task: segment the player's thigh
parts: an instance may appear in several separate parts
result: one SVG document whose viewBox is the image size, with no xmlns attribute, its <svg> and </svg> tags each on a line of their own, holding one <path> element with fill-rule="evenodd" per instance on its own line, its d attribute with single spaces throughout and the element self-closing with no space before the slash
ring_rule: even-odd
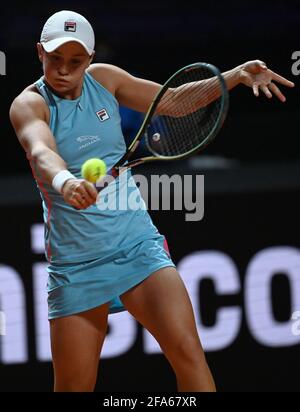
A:
<svg viewBox="0 0 300 412">
<path fill-rule="evenodd" d="M 162 348 L 168 352 L 182 348 L 192 351 L 198 355 L 202 353 L 202 348 L 198 334 L 192 306 L 187 290 L 180 276 L 174 267 L 168 267 L 156 271 L 142 282 L 122 295 L 121 300 L 126 308 L 156 339 Z"/>
<path fill-rule="evenodd" d="M 51 346 L 55 376 L 56 379 L 73 380 L 78 376 L 82 380 L 84 376 L 93 378 L 97 371 L 100 353 L 107 332 L 108 304 L 104 304 L 94 309 L 73 315 L 51 320 L 50 325 Z"/>
</svg>

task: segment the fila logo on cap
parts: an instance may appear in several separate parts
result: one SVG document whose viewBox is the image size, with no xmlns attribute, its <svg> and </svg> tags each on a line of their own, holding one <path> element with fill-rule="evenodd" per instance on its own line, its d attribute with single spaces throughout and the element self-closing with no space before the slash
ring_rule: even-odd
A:
<svg viewBox="0 0 300 412">
<path fill-rule="evenodd" d="M 66 21 L 65 23 L 64 30 L 67 32 L 76 32 L 76 22 L 74 21 Z"/>
<path fill-rule="evenodd" d="M 100 121 L 102 122 L 110 118 L 110 117 L 105 108 L 104 108 L 100 110 L 96 113 Z"/>
</svg>

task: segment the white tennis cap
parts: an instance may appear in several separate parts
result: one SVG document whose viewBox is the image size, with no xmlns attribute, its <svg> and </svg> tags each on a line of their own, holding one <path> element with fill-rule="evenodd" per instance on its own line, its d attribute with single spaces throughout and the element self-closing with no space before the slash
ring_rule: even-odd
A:
<svg viewBox="0 0 300 412">
<path fill-rule="evenodd" d="M 52 15 L 46 22 L 42 31 L 40 41 L 46 51 L 47 52 L 51 52 L 67 42 L 75 41 L 81 44 L 90 56 L 94 52 L 95 40 L 94 32 L 92 27 L 85 17 L 75 12 L 71 11 L 63 10 Z"/>
</svg>

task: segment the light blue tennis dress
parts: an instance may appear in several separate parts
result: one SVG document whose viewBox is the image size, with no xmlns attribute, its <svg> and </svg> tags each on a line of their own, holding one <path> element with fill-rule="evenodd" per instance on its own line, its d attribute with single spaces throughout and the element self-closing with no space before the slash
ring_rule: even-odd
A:
<svg viewBox="0 0 300 412">
<path fill-rule="evenodd" d="M 136 186 L 131 173 L 126 172 L 104 189 L 98 197 L 97 203 L 84 210 L 77 210 L 65 202 L 62 196 L 49 185 L 45 184 L 41 176 L 35 176 L 42 200 L 45 226 L 45 254 L 49 263 L 48 268 L 49 277 L 47 286 L 48 296 L 49 319 L 70 315 L 91 309 L 110 301 L 110 313 L 126 310 L 120 301 L 119 296 L 142 281 L 155 271 L 161 268 L 174 265 L 167 251 L 165 238 L 157 231 L 145 207 L 136 209 L 124 207 L 124 199 L 121 207 L 118 201 L 121 197 L 131 198 L 140 196 L 139 190 Z M 73 100 L 63 99 L 52 93 L 41 77 L 35 84 L 48 105 L 50 110 L 50 121 L 49 126 L 55 138 L 59 154 L 66 161 L 69 171 L 77 177 L 81 179 L 81 166 L 88 158 L 102 158 L 110 169 L 125 153 L 126 148 L 121 128 L 118 103 L 114 96 L 86 72 L 81 96 Z M 116 195 L 117 209 L 105 208 L 102 203 L 113 190 Z M 116 184 L 119 179 L 120 185 Z"/>
</svg>

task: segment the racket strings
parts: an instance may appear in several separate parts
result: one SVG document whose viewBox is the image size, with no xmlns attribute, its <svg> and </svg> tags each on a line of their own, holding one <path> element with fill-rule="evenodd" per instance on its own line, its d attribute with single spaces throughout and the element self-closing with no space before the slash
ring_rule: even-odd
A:
<svg viewBox="0 0 300 412">
<path fill-rule="evenodd" d="M 191 129 L 190 142 L 193 147 L 200 141 L 207 136 L 210 130 L 210 123 L 207 121 L 209 117 L 207 116 L 210 114 L 211 110 L 209 106 L 206 106 L 195 112 L 190 113 L 189 118 L 185 117 L 184 119 L 180 118 L 178 123 L 182 126 L 181 129 L 183 135 L 186 131 L 186 128 L 183 126 L 188 126 L 192 119 L 194 123 L 194 129 Z M 188 100 L 189 103 L 187 108 L 191 112 L 194 108 L 194 102 L 199 100 L 198 93 L 194 93 L 191 97 L 195 97 Z M 207 91 L 208 87 L 206 85 L 201 92 L 201 96 Z M 206 94 L 210 97 L 211 93 Z M 215 102 L 215 105 L 219 103 Z M 214 120 L 216 118 L 213 116 Z"/>
<path fill-rule="evenodd" d="M 169 83 L 169 88 L 161 98 L 159 106 L 167 114 L 154 116 L 148 127 L 147 134 L 147 142 L 151 150 L 160 155 L 165 156 L 174 156 L 183 154 L 202 144 L 209 136 L 222 110 L 222 98 L 221 100 L 222 87 L 219 79 L 208 70 L 202 68 L 183 72 L 180 76 L 174 77 L 174 81 Z M 171 93 L 168 91 L 172 89 Z"/>
</svg>

